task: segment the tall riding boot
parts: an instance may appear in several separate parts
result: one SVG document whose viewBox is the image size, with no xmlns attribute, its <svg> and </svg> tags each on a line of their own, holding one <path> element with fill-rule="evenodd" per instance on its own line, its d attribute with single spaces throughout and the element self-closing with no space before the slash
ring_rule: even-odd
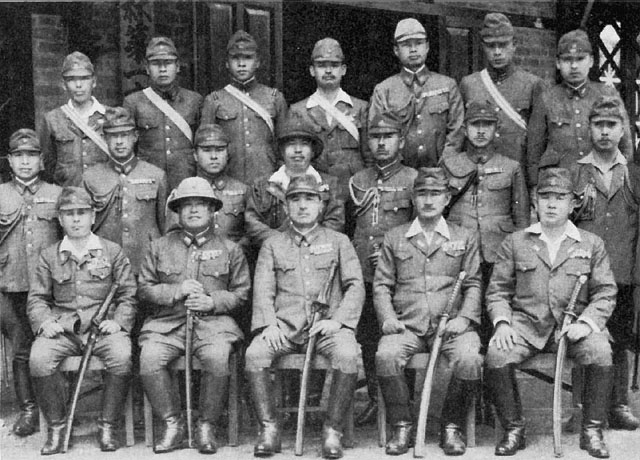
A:
<svg viewBox="0 0 640 460">
<path fill-rule="evenodd" d="M 480 381 L 475 380 L 471 381 L 461 380 L 452 376 L 442 410 L 442 425 L 440 446 L 446 455 L 463 455 L 466 450 L 466 438 L 463 432 L 463 426 L 465 425 L 466 417 L 470 404 L 474 401 L 474 397 Z"/>
<path fill-rule="evenodd" d="M 496 408 L 497 413 L 502 426 L 505 431 L 503 438 L 497 445 L 495 451 L 495 455 L 500 456 L 512 456 L 520 449 L 526 448 L 525 427 L 525 422 L 522 416 L 522 411 L 519 393 L 515 376 L 515 368 L 512 364 L 501 368 L 491 369 L 486 369 L 486 381 L 491 393 L 493 402 Z"/>
<path fill-rule="evenodd" d="M 281 438 L 276 416 L 274 393 L 269 369 L 264 369 L 253 372 L 247 371 L 246 375 L 257 416 L 261 428 L 257 441 L 254 448 L 254 456 L 261 457 L 267 457 L 281 451 Z"/>
<path fill-rule="evenodd" d="M 373 353 L 365 351 L 365 347 L 363 344 L 362 349 L 362 354 L 365 377 L 369 402 L 363 411 L 359 413 L 354 422 L 356 426 L 363 426 L 372 424 L 376 421 L 378 409 L 378 385 L 375 364 L 375 350 L 374 348 Z"/>
<path fill-rule="evenodd" d="M 602 431 L 604 427 L 611 389 L 613 377 L 613 366 L 605 366 L 587 365 L 585 369 L 584 396 L 583 407 L 583 418 L 581 435 L 580 440 L 580 448 L 588 451 L 589 455 L 598 458 L 609 458 L 609 451 L 604 441 Z"/>
<path fill-rule="evenodd" d="M 611 403 L 609 409 L 609 427 L 613 429 L 630 430 L 636 430 L 640 425 L 640 420 L 632 414 L 628 401 L 629 377 L 629 370 L 627 352 L 624 348 L 614 348 L 613 353 L 613 365 L 614 375 L 612 397 Z"/>
<path fill-rule="evenodd" d="M 409 390 L 404 375 L 383 376 L 378 377 L 381 388 L 390 424 L 393 426 L 393 434 L 390 440 L 387 442 L 385 450 L 387 455 L 401 455 L 407 452 L 413 441 L 412 433 L 413 429 L 413 421 L 410 412 L 410 397 Z"/>
<path fill-rule="evenodd" d="M 33 392 L 28 362 L 19 361 L 13 360 L 13 366 L 14 386 L 21 412 L 18 419 L 13 426 L 13 433 L 20 437 L 28 436 L 34 433 L 38 424 L 38 410 Z"/>
<path fill-rule="evenodd" d="M 165 369 L 148 375 L 140 375 L 144 390 L 152 406 L 154 413 L 161 418 L 164 424 L 164 428 L 161 440 L 155 444 L 153 449 L 155 453 L 166 453 L 182 447 L 185 435 L 185 426 L 173 397 L 173 389 L 171 376 L 168 370 Z"/>
<path fill-rule="evenodd" d="M 57 371 L 55 374 L 44 377 L 34 377 L 32 380 L 36 394 L 38 404 L 44 414 L 48 424 L 48 428 L 47 439 L 41 451 L 41 455 L 50 455 L 62 452 L 64 440 L 64 435 L 66 423 L 66 382 L 63 376 Z"/>
<path fill-rule="evenodd" d="M 200 382 L 200 398 L 199 405 L 200 417 L 198 421 L 196 432 L 196 444 L 200 453 L 207 454 L 212 454 L 216 453 L 218 444 L 216 440 L 216 424 L 222 413 L 227 397 L 229 386 L 229 376 L 218 377 L 211 373 L 203 371 Z"/>
<path fill-rule="evenodd" d="M 130 375 L 116 375 L 106 372 L 104 379 L 104 388 L 102 400 L 102 412 L 100 420 L 98 422 L 98 440 L 99 446 L 102 451 L 114 451 L 118 449 L 119 445 L 115 434 L 117 422 L 123 411 L 125 400 L 129 390 Z"/>
<path fill-rule="evenodd" d="M 322 437 L 322 457 L 333 459 L 341 458 L 343 454 L 341 439 L 343 435 L 343 428 L 347 413 L 351 407 L 355 390 L 357 383 L 357 373 L 347 374 L 334 369 L 327 414 L 327 417 L 323 426 Z"/>
</svg>

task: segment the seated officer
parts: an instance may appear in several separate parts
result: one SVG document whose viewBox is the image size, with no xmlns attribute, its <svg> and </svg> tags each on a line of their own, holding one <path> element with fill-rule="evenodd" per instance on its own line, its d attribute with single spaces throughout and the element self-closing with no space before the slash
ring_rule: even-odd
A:
<svg viewBox="0 0 640 460">
<path fill-rule="evenodd" d="M 27 296 L 31 279 L 38 261 L 41 249 L 49 246 L 59 239 L 59 226 L 56 218 L 55 207 L 61 188 L 42 180 L 43 162 L 39 143 L 35 132 L 30 129 L 21 129 L 12 134 L 9 143 L 9 152 L 7 159 L 13 176 L 11 181 L 0 185 L 0 325 L 3 333 L 10 341 L 13 353 L 13 377 L 16 396 L 21 412 L 11 431 L 18 436 L 27 436 L 35 432 L 38 424 L 38 409 L 35 402 L 29 370 L 29 354 L 33 336 L 26 313 Z"/>
<path fill-rule="evenodd" d="M 92 233 L 90 229 L 96 217 L 90 197 L 85 190 L 77 187 L 67 187 L 62 190 L 57 203 L 58 218 L 65 234 L 64 239 L 42 251 L 29 292 L 27 311 L 30 323 L 36 338 L 31 348 L 30 367 L 38 403 L 48 422 L 48 434 L 41 455 L 60 453 L 63 446 L 66 411 L 66 381 L 57 368 L 66 357 L 81 355 L 93 315 L 97 312 L 114 282 L 120 283 L 107 317 L 99 326 L 100 333 L 93 352 L 106 366 L 98 438 L 101 451 L 114 451 L 119 447 L 115 438 L 115 423 L 120 418 L 128 390 L 131 371 L 131 341 L 129 335 L 136 313 L 135 293 L 136 287 L 130 264 L 121 247 Z"/>
<path fill-rule="evenodd" d="M 404 372 L 407 362 L 414 354 L 428 352 L 433 344 L 438 323 L 460 271 L 466 271 L 461 294 L 447 324 L 441 353 L 454 369 L 442 410 L 441 445 L 446 455 L 463 455 L 466 449 L 466 442 L 462 432 L 462 425 L 479 381 L 482 362 L 479 337 L 475 329 L 480 323 L 480 283 L 478 243 L 475 232 L 447 223 L 441 215 L 451 196 L 446 175 L 441 168 L 419 168 L 413 187 L 413 203 L 417 216 L 412 222 L 401 225 L 389 231 L 384 237 L 374 279 L 374 304 L 383 335 L 378 345 L 376 356 L 376 369 L 390 421 L 394 428 L 393 436 L 386 444 L 386 454 L 399 455 L 407 452 L 413 435 L 413 423 L 409 405 L 410 395 Z"/>
<path fill-rule="evenodd" d="M 505 434 L 496 447 L 496 455 L 514 455 L 518 449 L 525 449 L 525 428 L 515 376 L 515 365 L 543 351 L 553 350 L 561 334 L 568 334 L 568 355 L 585 367 L 585 386 L 580 447 L 596 458 L 608 458 L 609 454 L 602 435 L 612 381 L 612 352 L 605 326 L 614 308 L 616 296 L 616 286 L 602 239 L 594 234 L 578 229 L 568 219 L 576 203 L 569 171 L 561 168 L 550 168 L 540 173 L 537 194 L 537 207 L 539 222 L 506 237 L 499 250 L 486 297 L 488 313 L 494 328 L 486 356 L 487 368 L 485 376 Z M 580 292 L 576 306 L 577 320 L 564 331 L 558 329 L 563 320 L 563 314 L 578 278 L 582 273 L 590 278 Z"/>
<path fill-rule="evenodd" d="M 186 178 L 172 193 L 168 201 L 168 207 L 179 215 L 180 228 L 153 242 L 142 263 L 138 294 L 141 301 L 150 303 L 152 312 L 146 319 L 140 334 L 140 373 L 144 390 L 155 412 L 164 422 L 163 438 L 154 447 L 154 453 L 164 453 L 181 447 L 184 436 L 184 424 L 180 417 L 180 408 L 175 405 L 171 396 L 172 382 L 168 367 L 173 360 L 185 352 L 187 310 L 195 314 L 192 344 L 193 353 L 203 367 L 200 385 L 199 417 L 196 434 L 196 443 L 200 453 L 213 454 L 217 449 L 215 424 L 222 413 L 228 390 L 230 371 L 228 363 L 234 344 L 242 340 L 242 333 L 230 314 L 246 305 L 250 286 L 250 277 L 247 263 L 242 251 L 238 245 L 214 232 L 211 223 L 214 212 L 220 208 L 221 203 L 214 195 L 209 183 L 204 178 Z"/>
<path fill-rule="evenodd" d="M 285 194 L 290 223 L 286 230 L 271 237 L 262 246 L 256 265 L 253 305 L 252 331 L 257 334 L 246 352 L 246 374 L 260 426 L 260 434 L 254 450 L 254 456 L 269 456 L 281 450 L 280 432 L 276 417 L 274 396 L 269 369 L 275 358 L 293 353 L 303 353 L 310 336 L 318 334 L 316 352 L 329 358 L 334 371 L 328 411 L 322 434 L 322 455 L 326 458 L 340 458 L 342 454 L 341 440 L 343 424 L 353 398 L 357 377 L 358 347 L 354 333 L 361 311 L 364 298 L 364 290 L 360 266 L 354 249 L 346 236 L 323 226 L 319 222 L 323 205 L 320 187 L 314 176 L 304 175 L 292 179 Z M 337 262 L 337 268 L 327 301 L 330 307 L 326 316 L 312 327 L 309 323 L 312 316 L 311 306 L 327 281 L 328 271 L 332 262 Z"/>
</svg>

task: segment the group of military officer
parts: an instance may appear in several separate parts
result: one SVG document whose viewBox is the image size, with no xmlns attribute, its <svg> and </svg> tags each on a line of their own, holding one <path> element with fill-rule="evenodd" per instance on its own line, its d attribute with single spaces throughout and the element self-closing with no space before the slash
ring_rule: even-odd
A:
<svg viewBox="0 0 640 460">
<path fill-rule="evenodd" d="M 42 455 L 60 453 L 66 424 L 66 382 L 57 367 L 65 357 L 81 353 L 92 317 L 114 283 L 119 285 L 94 351 L 106 367 L 98 440 L 103 452 L 118 449 L 115 431 L 132 374 L 138 376 L 163 429 L 153 451 L 168 452 L 183 446 L 186 426 L 172 388 L 169 364 L 186 350 L 187 312 L 194 317 L 191 348 L 202 365 L 195 443 L 202 454 L 217 452 L 217 427 L 229 386 L 229 356 L 246 338 L 245 373 L 260 431 L 254 454 L 267 457 L 282 450 L 270 372 L 274 358 L 303 351 L 311 336 L 318 335 L 316 352 L 329 357 L 334 374 L 322 436 L 322 455 L 327 458 L 341 458 L 343 425 L 356 388 L 360 346 L 370 401 L 357 423 L 371 423 L 379 404 L 385 404 L 393 431 L 385 449 L 390 456 L 406 453 L 416 436 L 404 367 L 413 354 L 431 349 L 440 317 L 461 271 L 467 273 L 446 329 L 442 353 L 453 370 L 442 411 L 441 446 L 447 455 L 462 455 L 467 447 L 462 423 L 479 385 L 482 365 L 486 362 L 485 380 L 505 433 L 494 453 L 511 456 L 525 447 L 525 426 L 513 369 L 536 352 L 553 349 L 560 334 L 568 334 L 570 355 L 585 367 L 585 395 L 580 446 L 598 459 L 609 457 L 602 428 L 637 429 L 639 422 L 628 409 L 628 350 L 632 331 L 640 179 L 632 162 L 628 117 L 615 90 L 587 79 L 594 58 L 585 32 L 572 30 L 558 42 L 557 66 L 563 81 L 552 88 L 514 65 L 514 29 L 504 14 L 490 13 L 480 31 L 488 68 L 464 78 L 460 84 L 425 67 L 429 44 L 424 27 L 414 18 L 397 23 L 393 49 L 403 69 L 375 87 L 370 104 L 349 95 L 339 87 L 347 69 L 339 43 L 330 37 L 315 43 L 309 70 L 317 85 L 316 93 L 288 108 L 282 93 L 255 80 L 260 63 L 254 38 L 240 30 L 229 40 L 227 66 L 232 83 L 205 98 L 176 84 L 181 62 L 170 38 L 152 38 L 145 53 L 150 86 L 125 97 L 123 107 L 105 107 L 91 95 L 97 83 L 92 62 L 78 51 L 65 58 L 61 76 L 70 101 L 46 114 L 41 133 L 22 128 L 11 136 L 8 157 L 14 178 L 0 187 L 0 251 L 2 328 L 12 339 L 15 388 L 22 409 L 13 431 L 21 437 L 35 432 L 38 402 L 49 424 Z M 578 296 L 576 322 L 565 330 L 558 330 L 573 287 L 580 274 L 589 278 Z M 314 302 L 327 287 L 329 312 L 311 327 Z M 132 338 L 139 346 L 139 371 L 132 366 Z M 539 221 L 531 225 L 530 198 Z M 378 385 L 385 401 L 376 401 Z"/>
</svg>

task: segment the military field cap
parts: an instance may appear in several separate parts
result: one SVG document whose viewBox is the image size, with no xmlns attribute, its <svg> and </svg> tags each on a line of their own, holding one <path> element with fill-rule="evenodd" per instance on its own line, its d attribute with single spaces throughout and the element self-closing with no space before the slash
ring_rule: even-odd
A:
<svg viewBox="0 0 640 460">
<path fill-rule="evenodd" d="M 12 134 L 9 140 L 9 153 L 11 154 L 26 151 L 31 151 L 40 152 L 41 150 L 38 138 L 36 133 L 34 130 L 26 128 L 22 128 Z"/>
<path fill-rule="evenodd" d="M 105 113 L 105 120 L 103 126 L 103 131 L 106 133 L 114 133 L 134 130 L 136 126 L 135 122 L 129 110 L 123 107 L 108 107 Z"/>
<path fill-rule="evenodd" d="M 214 205 L 214 210 L 217 211 L 222 207 L 222 202 L 215 197 L 213 190 L 210 184 L 206 179 L 199 177 L 190 177 L 183 180 L 171 193 L 167 201 L 167 205 L 173 212 L 178 212 L 182 201 L 188 198 L 201 198 Z"/>
<path fill-rule="evenodd" d="M 293 115 L 286 119 L 279 130 L 278 137 L 278 146 L 282 149 L 287 141 L 292 138 L 302 138 L 311 141 L 313 152 L 313 158 L 315 158 L 321 154 L 323 149 L 323 142 L 310 125 L 300 116 Z"/>
<path fill-rule="evenodd" d="M 313 194 L 322 197 L 320 185 L 314 176 L 310 175 L 303 175 L 292 178 L 287 189 L 286 194 L 287 198 L 296 194 L 303 193 Z"/>
<path fill-rule="evenodd" d="M 383 113 L 379 113 L 381 114 L 376 114 L 372 121 L 370 122 L 368 132 L 370 134 L 377 134 L 398 133 L 402 133 L 402 125 L 398 121 Z"/>
<path fill-rule="evenodd" d="M 468 104 L 466 108 L 465 115 L 465 122 L 473 122 L 479 120 L 483 120 L 497 122 L 498 118 L 496 111 L 496 107 L 488 102 L 483 102 L 473 101 Z"/>
<path fill-rule="evenodd" d="M 332 38 L 325 38 L 316 42 L 316 43 L 313 49 L 311 59 L 315 61 L 344 62 L 344 55 L 338 41 Z"/>
<path fill-rule="evenodd" d="M 75 51 L 64 58 L 62 69 L 62 77 L 81 76 L 94 75 L 94 67 L 89 58 L 85 54 Z"/>
<path fill-rule="evenodd" d="M 574 187 L 570 171 L 565 168 L 549 168 L 540 170 L 538 181 L 537 192 L 538 194 L 551 192 L 558 193 L 574 193 Z"/>
<path fill-rule="evenodd" d="M 146 49 L 146 54 L 145 56 L 147 60 L 156 59 L 178 59 L 178 53 L 174 42 L 170 38 L 162 36 L 152 38 L 151 39 Z"/>
<path fill-rule="evenodd" d="M 56 206 L 57 211 L 64 211 L 78 209 L 93 209 L 93 202 L 88 192 L 84 188 L 73 186 L 68 186 L 63 188 L 59 196 Z"/>
<path fill-rule="evenodd" d="M 423 190 L 449 190 L 449 181 L 444 169 L 437 167 L 423 167 L 418 169 L 418 175 L 414 181 L 413 190 L 415 192 Z"/>
<path fill-rule="evenodd" d="M 624 120 L 625 118 L 625 109 L 621 100 L 615 96 L 600 96 L 594 103 L 590 112 L 589 117 L 590 120 L 595 117 Z"/>
<path fill-rule="evenodd" d="M 230 140 L 228 136 L 221 126 L 216 124 L 204 124 L 199 126 L 195 134 L 195 139 L 194 144 L 197 146 L 226 146 L 229 144 Z"/>
<path fill-rule="evenodd" d="M 227 47 L 227 51 L 229 55 L 247 53 L 257 53 L 257 43 L 253 36 L 243 30 L 238 30 L 233 34 L 229 40 Z"/>
<path fill-rule="evenodd" d="M 399 21 L 396 27 L 394 35 L 394 39 L 396 43 L 409 39 L 418 38 L 422 38 L 426 39 L 427 35 L 425 29 L 421 23 L 417 20 L 413 18 L 407 18 Z"/>
<path fill-rule="evenodd" d="M 592 54 L 592 47 L 588 37 L 585 31 L 578 29 L 569 32 L 563 35 L 558 42 L 557 51 L 557 56 L 570 55 L 581 56 L 589 54 Z"/>
<path fill-rule="evenodd" d="M 480 35 L 483 40 L 507 37 L 514 37 L 514 30 L 511 22 L 503 13 L 489 13 L 484 17 L 483 27 L 480 31 Z"/>
</svg>

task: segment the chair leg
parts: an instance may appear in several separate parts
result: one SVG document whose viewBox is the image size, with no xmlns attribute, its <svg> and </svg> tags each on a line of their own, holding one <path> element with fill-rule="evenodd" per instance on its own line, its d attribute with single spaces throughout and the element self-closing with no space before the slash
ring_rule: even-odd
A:
<svg viewBox="0 0 640 460">
<path fill-rule="evenodd" d="M 387 439 L 386 432 L 386 407 L 385 403 L 379 383 L 377 388 L 378 396 L 377 429 L 378 427 L 378 443 L 379 447 L 385 447 Z"/>
<path fill-rule="evenodd" d="M 132 393 L 133 393 L 131 385 L 128 390 L 128 394 L 125 403 L 125 423 L 126 445 L 127 447 L 131 447 L 135 444 L 134 431 L 133 408 Z"/>
<path fill-rule="evenodd" d="M 353 398 L 349 410 L 347 411 L 344 429 L 344 439 L 343 444 L 345 448 L 350 448 L 354 447 L 354 401 Z"/>
<path fill-rule="evenodd" d="M 153 447 L 154 437 L 154 423 L 152 409 L 151 405 L 145 392 L 144 397 L 144 412 L 145 434 L 145 443 L 146 447 Z"/>
<path fill-rule="evenodd" d="M 232 352 L 230 359 L 230 369 L 231 371 L 228 400 L 228 442 L 230 446 L 237 446 L 239 442 L 239 436 L 238 432 L 239 428 L 239 407 L 238 402 L 240 391 L 238 387 L 240 382 L 239 376 L 238 359 L 236 353 Z"/>
<path fill-rule="evenodd" d="M 467 447 L 476 447 L 476 435 L 475 431 L 476 409 L 476 397 L 474 396 L 471 400 L 469 410 L 467 414 L 466 423 L 466 429 Z"/>
<path fill-rule="evenodd" d="M 47 435 L 47 431 L 48 425 L 42 409 L 38 405 L 39 415 L 39 426 L 40 432 L 43 436 L 46 443 Z"/>
</svg>

